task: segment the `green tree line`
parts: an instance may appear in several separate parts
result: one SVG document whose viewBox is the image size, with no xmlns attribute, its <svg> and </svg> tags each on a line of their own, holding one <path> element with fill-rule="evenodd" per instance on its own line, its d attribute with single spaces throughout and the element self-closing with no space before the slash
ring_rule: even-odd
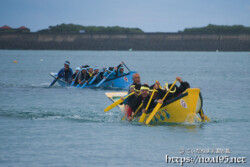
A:
<svg viewBox="0 0 250 167">
<path fill-rule="evenodd" d="M 235 25 L 231 26 L 221 25 L 216 25 L 210 24 L 205 27 L 191 28 L 185 28 L 183 31 L 179 31 L 179 33 L 250 33 L 250 27 L 246 27 L 241 25 Z"/>
<path fill-rule="evenodd" d="M 38 31 L 40 33 L 80 33 L 78 32 L 85 33 L 94 33 L 92 34 L 101 33 L 109 34 L 116 33 L 144 33 L 141 29 L 137 28 L 127 28 L 116 26 L 111 27 L 97 26 L 86 26 L 71 24 L 61 24 L 59 25 L 53 26 L 49 26 L 49 28 Z"/>
</svg>

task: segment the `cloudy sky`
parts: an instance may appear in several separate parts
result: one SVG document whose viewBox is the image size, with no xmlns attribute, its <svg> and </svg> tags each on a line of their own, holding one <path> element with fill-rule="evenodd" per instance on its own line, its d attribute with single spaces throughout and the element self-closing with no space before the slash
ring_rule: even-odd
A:
<svg viewBox="0 0 250 167">
<path fill-rule="evenodd" d="M 23 26 L 29 27 L 33 31 L 44 29 L 51 25 L 55 25 L 65 23 L 70 23 L 88 26 L 92 25 L 97 26 L 112 26 L 133 27 L 137 27 L 146 32 L 176 32 L 185 28 L 205 26 L 209 24 L 226 25 L 239 25 L 250 26 L 250 0 L 0 0 L 0 26 L 7 25 L 11 27 L 16 28 Z"/>
</svg>

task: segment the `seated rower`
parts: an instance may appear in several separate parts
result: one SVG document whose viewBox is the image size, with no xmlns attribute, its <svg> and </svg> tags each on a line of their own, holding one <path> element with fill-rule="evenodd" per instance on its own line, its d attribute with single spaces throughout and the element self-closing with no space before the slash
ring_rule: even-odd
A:
<svg viewBox="0 0 250 167">
<path fill-rule="evenodd" d="M 143 84 L 140 88 L 140 94 L 134 101 L 132 107 L 132 111 L 135 112 L 138 108 L 143 102 L 143 101 L 149 94 L 149 90 L 150 90 L 148 85 L 147 84 Z M 142 110 L 140 109 L 136 115 L 136 116 L 140 116 L 142 114 Z"/>
<path fill-rule="evenodd" d="M 76 81 L 74 83 L 74 85 L 78 85 L 79 83 L 78 82 L 79 74 L 78 74 L 80 70 L 81 72 L 81 68 L 79 67 L 77 67 L 75 72 L 72 76 L 72 81 Z"/>
<path fill-rule="evenodd" d="M 182 77 L 176 77 L 176 79 L 180 84 L 180 86 L 179 87 L 175 85 L 174 86 L 170 91 L 168 95 L 165 99 L 164 102 L 166 102 L 166 101 L 178 96 L 187 89 L 191 87 L 190 86 L 188 82 L 183 82 L 181 78 Z M 162 104 L 163 104 L 163 101 L 161 100 L 165 95 L 171 86 L 171 83 L 169 86 L 168 83 L 166 89 L 163 90 L 165 91 L 159 94 L 159 98 L 158 102 Z"/>
<path fill-rule="evenodd" d="M 97 84 L 102 80 L 98 67 L 94 67 L 93 70 L 94 68 L 94 72 L 90 80 L 90 82 L 94 79 L 94 81 L 90 84 Z M 95 79 L 93 78 L 95 77 Z"/>
<path fill-rule="evenodd" d="M 123 75 L 124 75 L 124 67 L 122 66 L 120 67 L 119 67 L 116 73 L 116 77 Z"/>
<path fill-rule="evenodd" d="M 111 79 L 115 77 L 114 67 L 108 67 L 110 68 L 106 68 L 106 72 L 103 74 L 103 78 L 104 78 Z M 111 75 L 111 73 L 112 73 L 112 74 Z M 107 78 L 107 77 L 108 77 L 109 78 Z"/>
<path fill-rule="evenodd" d="M 94 73 L 93 68 L 91 67 L 89 67 L 87 68 L 89 76 L 90 76 L 91 78 Z"/>
<path fill-rule="evenodd" d="M 69 83 L 71 83 L 73 72 L 71 68 L 70 67 L 70 63 L 69 61 L 65 61 L 64 66 L 64 68 L 63 68 L 59 71 L 57 75 L 57 79 L 59 79 L 59 78 L 64 80 L 65 81 Z"/>
<path fill-rule="evenodd" d="M 116 67 L 115 68 L 116 76 L 115 74 L 116 78 L 118 76 L 124 75 L 124 67 L 123 66 L 124 62 L 122 62 Z"/>
<path fill-rule="evenodd" d="M 90 77 L 88 71 L 87 73 L 87 68 L 83 67 L 82 70 L 79 75 L 78 83 L 81 85 L 82 85 L 86 82 L 87 82 Z"/>
<path fill-rule="evenodd" d="M 130 90 L 131 94 L 132 92 L 136 92 L 134 94 L 128 97 L 124 108 L 125 114 L 126 118 L 127 116 L 128 121 L 131 121 L 132 119 L 132 113 L 133 115 L 135 111 L 132 110 L 135 101 L 139 95 L 140 93 L 140 89 L 141 85 L 139 84 L 133 84 L 132 86 L 131 84 Z M 121 99 L 123 99 L 124 100 L 123 96 Z"/>
<path fill-rule="evenodd" d="M 158 102 L 158 98 L 159 94 L 163 94 L 165 92 L 161 89 L 160 88 L 160 84 L 157 80 L 157 82 L 151 86 L 150 87 L 150 92 L 147 97 L 143 100 L 142 111 L 143 113 L 147 113 L 147 114 L 152 112 L 155 107 L 156 106 Z M 155 90 L 154 94 L 149 104 L 149 101 L 154 90 Z M 148 109 L 147 107 L 148 105 Z"/>
</svg>

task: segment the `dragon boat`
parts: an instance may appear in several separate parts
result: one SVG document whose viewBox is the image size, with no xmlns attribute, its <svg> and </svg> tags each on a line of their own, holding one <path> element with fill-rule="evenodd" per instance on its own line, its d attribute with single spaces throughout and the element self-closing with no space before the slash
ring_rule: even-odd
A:
<svg viewBox="0 0 250 167">
<path fill-rule="evenodd" d="M 129 71 L 129 72 L 117 77 L 105 80 L 102 84 L 97 87 L 103 88 L 113 88 L 124 89 L 128 89 L 129 85 L 131 85 L 133 82 L 132 77 L 135 72 L 136 74 L 136 71 Z M 60 86 L 65 87 L 71 86 L 70 85 L 70 84 L 61 79 L 58 79 L 57 82 Z M 96 85 L 98 84 L 92 84 L 88 85 L 88 84 L 84 87 L 87 88 L 94 88 L 98 86 Z M 57 76 L 57 73 L 52 73 L 51 71 L 50 75 L 54 78 L 58 77 Z"/>
<path fill-rule="evenodd" d="M 199 112 L 203 113 L 202 109 L 203 103 L 202 94 L 201 96 L 200 89 L 198 88 L 189 88 L 184 92 L 180 95 L 176 97 L 165 102 L 154 116 L 151 121 L 150 124 L 164 123 L 192 123 L 196 121 L 200 122 L 201 121 L 202 121 L 200 117 L 198 115 Z M 120 99 L 120 97 L 127 95 L 127 92 L 107 92 L 106 95 L 112 102 L 114 102 Z M 119 109 L 123 112 L 124 112 L 124 105 L 122 104 L 123 105 L 118 105 Z M 140 116 L 136 117 L 134 117 L 133 121 L 135 121 L 139 122 Z M 146 121 L 149 116 L 152 113 L 148 113 L 146 116 L 145 121 Z"/>
</svg>

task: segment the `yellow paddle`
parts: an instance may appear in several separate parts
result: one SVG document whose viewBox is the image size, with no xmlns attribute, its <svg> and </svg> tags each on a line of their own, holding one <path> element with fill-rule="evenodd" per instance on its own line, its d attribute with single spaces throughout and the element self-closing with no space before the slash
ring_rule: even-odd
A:
<svg viewBox="0 0 250 167">
<path fill-rule="evenodd" d="M 151 95 L 150 99 L 146 107 L 146 111 L 147 111 L 153 97 L 156 90 L 157 89 L 154 89 L 152 94 Z M 146 113 L 142 113 L 142 114 L 139 121 L 140 123 L 144 122 L 146 115 Z"/>
<path fill-rule="evenodd" d="M 160 84 L 159 87 L 161 89 L 163 89 Z M 158 82 L 158 80 L 155 81 Z"/>
<path fill-rule="evenodd" d="M 149 116 L 146 121 L 147 126 L 155 115 L 162 105 L 161 103 L 158 103 L 152 112 Z M 174 86 L 177 81 L 176 79 L 173 84 L 172 84 L 170 88 L 165 95 L 162 100 L 163 102 L 167 96 L 168 95 L 170 91 Z"/>
<path fill-rule="evenodd" d="M 105 107 L 104 112 L 106 112 L 113 108 L 121 103 L 130 96 L 134 94 L 136 92 L 133 92 L 128 95 L 124 97 L 124 100 L 120 99 L 116 101 L 112 104 L 106 108 Z"/>
<path fill-rule="evenodd" d="M 137 109 L 131 119 L 132 120 L 138 112 L 142 106 L 143 104 L 142 102 L 141 104 Z"/>
<path fill-rule="evenodd" d="M 210 118 L 208 116 L 204 115 L 202 108 L 200 112 L 201 113 L 201 117 L 204 117 L 204 120 L 208 122 L 210 121 Z"/>
</svg>

